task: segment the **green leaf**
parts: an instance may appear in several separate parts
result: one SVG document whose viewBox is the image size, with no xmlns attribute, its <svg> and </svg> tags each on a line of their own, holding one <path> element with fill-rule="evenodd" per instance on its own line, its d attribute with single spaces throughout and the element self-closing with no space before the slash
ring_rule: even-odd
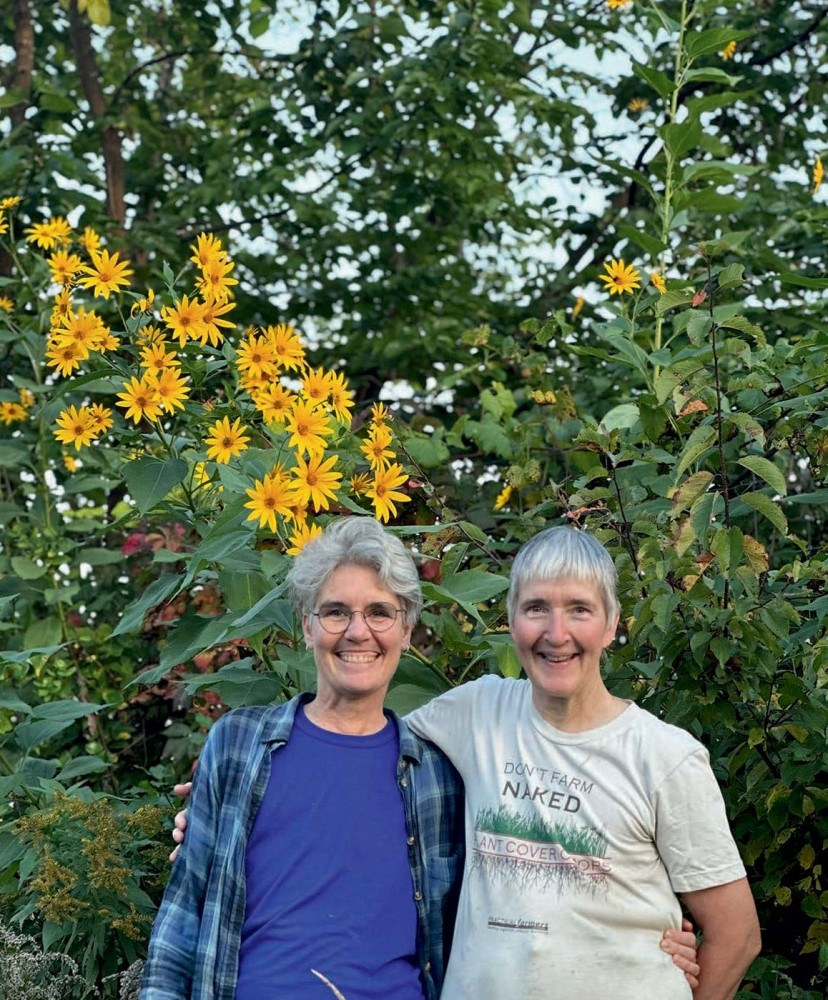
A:
<svg viewBox="0 0 828 1000">
<path fill-rule="evenodd" d="M 56 776 L 58 781 L 67 782 L 89 774 L 99 773 L 107 769 L 109 765 L 104 761 L 96 756 L 75 757 L 67 763 Z"/>
<path fill-rule="evenodd" d="M 678 481 L 685 471 L 707 451 L 713 443 L 715 436 L 715 429 L 710 425 L 701 425 L 692 432 L 681 454 L 675 473 L 676 482 Z"/>
<path fill-rule="evenodd" d="M 78 551 L 77 556 L 79 562 L 88 564 L 92 566 L 109 565 L 120 563 L 124 561 L 124 556 L 119 549 L 114 550 L 110 549 L 96 548 L 85 548 Z"/>
<path fill-rule="evenodd" d="M 127 607 L 112 634 L 114 636 L 137 631 L 141 626 L 147 612 L 170 597 L 177 590 L 182 577 L 170 574 L 163 574 L 148 587 L 138 601 Z"/>
<path fill-rule="evenodd" d="M 479 603 L 487 601 L 501 593 L 508 588 L 509 583 L 506 577 L 476 569 L 462 571 L 444 578 L 442 582 L 442 590 L 453 599 L 466 603 Z"/>
<path fill-rule="evenodd" d="M 682 511 L 691 507 L 699 497 L 707 491 L 714 479 L 714 475 L 709 471 L 701 470 L 688 477 L 679 486 L 668 491 L 668 495 L 671 499 L 673 511 L 671 516 L 675 517 Z"/>
<path fill-rule="evenodd" d="M 690 60 L 694 60 L 704 55 L 716 52 L 720 52 L 732 41 L 737 41 L 750 36 L 752 32 L 745 30 L 737 30 L 725 27 L 726 28 L 713 28 L 688 34 L 685 41 L 687 55 Z"/>
<path fill-rule="evenodd" d="M 752 472 L 766 482 L 779 496 L 785 496 L 787 492 L 787 485 L 784 475 L 778 467 L 768 459 L 757 456 L 750 456 L 737 460 L 739 464 Z"/>
<path fill-rule="evenodd" d="M 13 556 L 10 561 L 12 569 L 17 576 L 23 580 L 34 580 L 43 577 L 48 571 L 47 565 L 38 565 L 35 561 L 28 557 L 20 556 Z"/>
<path fill-rule="evenodd" d="M 176 458 L 162 461 L 152 458 L 138 458 L 124 466 L 124 475 L 128 489 L 140 513 L 145 514 L 166 496 L 171 490 L 185 479 L 188 471 L 187 462 Z"/>
<path fill-rule="evenodd" d="M 219 584 L 226 608 L 235 613 L 245 613 L 272 589 L 272 583 L 260 573 L 252 572 L 241 573 L 226 570 L 219 573 Z"/>
<path fill-rule="evenodd" d="M 773 524 L 782 534 L 787 535 L 788 529 L 787 521 L 779 505 L 765 494 L 756 492 L 751 492 L 740 495 L 739 500 L 758 512 Z"/>
<path fill-rule="evenodd" d="M 205 674 L 187 674 L 182 679 L 188 694 L 193 694 L 201 690 L 214 690 L 229 707 L 234 708 L 244 705 L 260 705 L 273 703 L 281 699 L 284 688 L 284 681 L 280 676 L 255 670 L 252 666 L 253 662 L 252 657 L 226 665 L 215 673 Z"/>
<path fill-rule="evenodd" d="M 618 227 L 618 235 L 637 245 L 648 253 L 655 259 L 666 249 L 666 244 L 643 231 L 628 225 L 623 225 Z"/>
<path fill-rule="evenodd" d="M 696 147 L 701 139 L 702 133 L 701 122 L 697 119 L 676 123 L 670 123 L 660 127 L 659 132 L 667 149 L 677 161 L 685 157 L 692 149 Z"/>
<path fill-rule="evenodd" d="M 737 85 L 745 78 L 741 76 L 734 76 L 727 73 L 723 70 L 715 67 L 707 67 L 709 68 L 690 69 L 685 75 L 685 82 L 707 82 L 718 83 L 732 87 Z M 729 104 L 743 96 L 736 93 L 731 93 L 726 96 L 734 99 Z"/>
<path fill-rule="evenodd" d="M 675 88 L 672 80 L 664 73 L 646 64 L 633 61 L 632 69 L 634 74 L 648 84 L 661 98 L 665 99 L 669 98 Z"/>
<path fill-rule="evenodd" d="M 723 267 L 718 273 L 718 288 L 723 289 L 740 285 L 744 282 L 743 272 L 745 267 L 741 264 L 735 263 Z"/>
<path fill-rule="evenodd" d="M 777 276 L 783 284 L 810 289 L 820 290 L 828 288 L 828 278 L 817 278 L 799 274 L 795 272 L 779 272 Z"/>
</svg>

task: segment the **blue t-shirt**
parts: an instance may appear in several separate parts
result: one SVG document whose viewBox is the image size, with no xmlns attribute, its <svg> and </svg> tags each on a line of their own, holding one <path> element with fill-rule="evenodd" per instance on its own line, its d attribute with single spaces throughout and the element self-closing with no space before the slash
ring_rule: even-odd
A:
<svg viewBox="0 0 828 1000">
<path fill-rule="evenodd" d="M 423 1000 L 416 951 L 417 924 L 402 796 L 397 786 L 398 732 L 390 718 L 381 732 L 367 736 L 348 736 L 324 730 L 311 723 L 300 709 L 289 742 L 272 753 L 270 782 L 248 838 L 246 853 L 246 903 L 236 1000 L 331 1000 L 334 994 L 311 970 L 320 972 L 349 1000 Z"/>
</svg>

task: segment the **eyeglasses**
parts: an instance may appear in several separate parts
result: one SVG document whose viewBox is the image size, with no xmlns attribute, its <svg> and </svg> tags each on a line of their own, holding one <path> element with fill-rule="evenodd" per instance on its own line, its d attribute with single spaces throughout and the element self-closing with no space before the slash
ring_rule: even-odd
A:
<svg viewBox="0 0 828 1000">
<path fill-rule="evenodd" d="M 354 611 L 342 606 L 325 607 L 319 612 L 311 612 L 310 615 L 317 617 L 322 628 L 329 633 L 336 634 L 344 633 L 350 625 L 354 614 L 361 613 L 367 626 L 374 632 L 381 632 L 389 630 L 395 623 L 397 614 L 403 613 L 403 609 L 399 609 L 388 603 L 381 602 L 370 605 L 361 611 Z"/>
</svg>

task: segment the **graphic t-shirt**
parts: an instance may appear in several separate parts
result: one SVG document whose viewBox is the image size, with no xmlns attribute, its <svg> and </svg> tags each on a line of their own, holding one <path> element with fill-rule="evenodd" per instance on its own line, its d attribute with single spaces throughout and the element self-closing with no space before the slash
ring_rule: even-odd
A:
<svg viewBox="0 0 828 1000">
<path fill-rule="evenodd" d="M 405 718 L 413 730 L 443 748 L 465 780 L 467 857 L 453 946 L 441 1000 L 602 1000 L 689 1000 L 692 994 L 681 971 L 658 946 L 664 929 L 682 923 L 677 893 L 708 888 L 742 878 L 745 872 L 729 828 L 722 799 L 704 747 L 685 731 L 662 722 L 632 703 L 605 726 L 579 733 L 561 732 L 545 721 L 532 704 L 530 682 L 487 677 L 445 694 Z"/>
</svg>

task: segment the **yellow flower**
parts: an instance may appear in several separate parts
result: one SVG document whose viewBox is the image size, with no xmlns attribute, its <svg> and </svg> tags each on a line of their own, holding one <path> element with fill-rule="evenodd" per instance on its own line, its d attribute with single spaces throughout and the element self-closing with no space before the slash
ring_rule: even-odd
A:
<svg viewBox="0 0 828 1000">
<path fill-rule="evenodd" d="M 626 266 L 623 259 L 613 259 L 604 265 L 607 274 L 600 276 L 600 280 L 605 282 L 606 288 L 610 295 L 626 292 L 632 295 L 633 289 L 640 287 L 640 276 L 633 265 Z"/>
<path fill-rule="evenodd" d="M 86 360 L 89 356 L 89 349 L 81 343 L 73 340 L 58 339 L 50 342 L 46 351 L 47 365 L 54 367 L 65 377 L 69 375 L 76 369 L 80 367 L 80 362 Z"/>
<path fill-rule="evenodd" d="M 210 433 L 205 439 L 205 443 L 209 446 L 206 452 L 208 459 L 215 459 L 218 463 L 226 464 L 234 456 L 241 454 L 248 446 L 249 437 L 244 434 L 248 427 L 241 425 L 241 418 L 237 418 L 231 426 L 229 416 L 216 421 L 210 429 Z"/>
<path fill-rule="evenodd" d="M 224 259 L 214 259 L 202 268 L 202 276 L 196 280 L 196 285 L 204 299 L 225 303 L 231 296 L 231 286 L 238 284 L 238 280 L 229 276 L 231 271 L 235 267 L 235 263 Z"/>
<path fill-rule="evenodd" d="M 721 52 L 721 57 L 723 61 L 728 61 L 733 58 L 737 50 L 737 44 L 735 40 L 729 42 Z"/>
<path fill-rule="evenodd" d="M 0 311 L 10 312 L 14 309 L 14 304 L 12 300 L 6 296 L 0 296 Z"/>
<path fill-rule="evenodd" d="M 275 354 L 269 340 L 265 337 L 258 337 L 250 333 L 247 340 L 240 343 L 236 351 L 235 363 L 238 370 L 255 378 L 272 377 L 276 372 L 277 368 Z"/>
<path fill-rule="evenodd" d="M 366 473 L 353 475 L 350 480 L 350 488 L 352 493 L 356 496 L 365 495 L 371 483 L 371 477 Z"/>
<path fill-rule="evenodd" d="M 74 276 L 82 268 L 82 260 L 77 254 L 71 254 L 64 250 L 57 250 L 47 261 L 52 273 L 52 280 L 56 283 L 65 286 L 71 285 Z"/>
<path fill-rule="evenodd" d="M 235 307 L 235 303 L 231 301 L 222 303 L 217 301 L 209 300 L 204 303 L 205 309 L 203 320 L 206 326 L 206 333 L 200 342 L 204 343 L 209 340 L 210 344 L 215 347 L 223 341 L 224 336 L 220 328 L 233 329 L 236 324 L 221 317 Z"/>
<path fill-rule="evenodd" d="M 371 410 L 371 421 L 376 425 L 388 423 L 392 418 L 388 409 L 381 401 L 372 405 Z"/>
<path fill-rule="evenodd" d="M 93 311 L 87 312 L 84 307 L 80 307 L 76 312 L 70 310 L 51 331 L 56 342 L 73 341 L 89 351 L 98 350 L 98 346 L 108 332 L 101 318 Z"/>
<path fill-rule="evenodd" d="M 344 374 L 340 373 L 330 375 L 329 396 L 330 404 L 336 418 L 341 423 L 351 425 L 351 411 L 354 406 L 354 399 L 353 394 L 348 388 Z"/>
<path fill-rule="evenodd" d="M 166 369 L 180 367 L 181 363 L 174 352 L 170 352 L 166 350 L 167 345 L 163 341 L 150 341 L 143 346 L 140 354 L 141 366 L 146 369 L 158 373 Z"/>
<path fill-rule="evenodd" d="M 332 430 L 324 410 L 315 407 L 312 402 L 302 399 L 298 399 L 287 416 L 287 429 L 290 433 L 289 445 L 295 449 L 298 455 L 305 453 L 309 455 L 321 455 L 325 448 L 326 440 L 331 434 Z"/>
<path fill-rule="evenodd" d="M 607 4 L 610 10 L 622 9 L 623 8 L 632 2 L 632 0 L 607 0 Z"/>
<path fill-rule="evenodd" d="M 312 504 L 315 510 L 324 510 L 329 508 L 329 500 L 335 500 L 343 474 L 332 470 L 338 460 L 338 456 L 334 455 L 323 461 L 323 455 L 310 455 L 306 463 L 301 455 L 297 456 L 297 465 L 293 471 L 294 475 L 291 484 L 296 500 L 301 504 Z"/>
<path fill-rule="evenodd" d="M 33 392 L 26 388 L 20 388 L 18 391 L 19 400 L 21 405 L 25 407 L 31 407 L 35 401 L 35 396 Z"/>
<path fill-rule="evenodd" d="M 156 325 L 147 325 L 139 328 L 136 332 L 136 345 L 142 349 L 148 346 L 160 343 L 164 344 L 164 334 Z"/>
<path fill-rule="evenodd" d="M 25 420 L 28 415 L 28 411 L 25 406 L 20 403 L 11 401 L 0 401 L 0 423 L 7 425 Z"/>
<path fill-rule="evenodd" d="M 247 520 L 259 519 L 259 527 L 267 527 L 275 534 L 277 527 L 276 515 L 280 514 L 286 518 L 290 516 L 292 497 L 290 482 L 281 466 L 277 466 L 260 481 L 255 481 L 253 488 L 245 491 L 251 499 L 243 505 L 252 512 L 247 516 Z"/>
<path fill-rule="evenodd" d="M 75 458 L 70 455 L 64 455 L 63 458 L 64 465 L 67 471 L 71 473 L 75 473 L 81 465 Z"/>
<path fill-rule="evenodd" d="M 54 432 L 55 439 L 66 444 L 73 444 L 77 450 L 93 441 L 96 435 L 92 419 L 87 407 L 81 407 L 77 409 L 73 406 L 69 406 L 66 410 L 62 411 L 57 418 L 56 423 L 57 428 Z"/>
<path fill-rule="evenodd" d="M 650 276 L 650 282 L 655 288 L 662 296 L 666 291 L 666 285 L 665 280 L 661 274 L 657 271 L 653 271 Z"/>
<path fill-rule="evenodd" d="M 118 394 L 117 405 L 126 408 L 125 417 L 133 420 L 137 425 L 143 417 L 153 422 L 159 418 L 162 408 L 160 399 L 154 385 L 145 375 L 141 380 L 134 376 L 130 382 L 124 384 L 124 391 Z"/>
<path fill-rule="evenodd" d="M 86 276 L 79 279 L 78 284 L 83 287 L 92 290 L 92 294 L 108 299 L 111 293 L 120 291 L 120 285 L 125 287 L 130 284 L 129 277 L 133 274 L 128 261 L 120 261 L 118 252 L 111 254 L 106 249 L 99 251 L 92 251 L 90 255 L 92 266 L 82 266 L 79 271 Z"/>
<path fill-rule="evenodd" d="M 130 312 L 131 316 L 137 316 L 138 314 L 150 312 L 153 307 L 155 298 L 155 293 L 153 289 L 148 289 L 146 296 L 133 303 Z"/>
<path fill-rule="evenodd" d="M 385 424 L 374 424 L 369 431 L 368 440 L 359 446 L 375 471 L 386 468 L 396 456 L 390 447 L 392 440 L 391 430 Z"/>
<path fill-rule="evenodd" d="M 287 550 L 287 554 L 293 556 L 297 556 L 309 542 L 322 534 L 322 527 L 315 523 L 313 524 L 298 524 L 296 528 L 289 538 L 290 546 Z"/>
<path fill-rule="evenodd" d="M 301 381 L 301 390 L 303 395 L 317 406 L 325 402 L 329 394 L 332 375 L 326 372 L 321 367 L 317 370 L 309 369 Z"/>
<path fill-rule="evenodd" d="M 4 217 L 4 212 L 0 209 L 0 235 L 6 234 L 9 230 L 9 226 L 8 222 Z"/>
<path fill-rule="evenodd" d="M 52 249 L 58 246 L 68 246 L 71 242 L 71 227 L 65 218 L 52 216 L 48 222 L 34 224 L 23 231 L 28 241 L 44 249 Z"/>
<path fill-rule="evenodd" d="M 637 113 L 649 109 L 649 101 L 647 98 L 635 97 L 629 101 L 627 108 L 630 113 Z"/>
<path fill-rule="evenodd" d="M 106 407 L 99 403 L 91 405 L 88 409 L 89 416 L 96 438 L 110 429 L 113 423 L 111 408 Z"/>
<path fill-rule="evenodd" d="M 578 296 L 575 304 L 572 309 L 571 316 L 574 320 L 580 313 L 583 309 L 585 304 L 585 300 L 583 296 Z"/>
<path fill-rule="evenodd" d="M 148 371 L 147 376 L 148 380 L 152 382 L 157 392 L 163 409 L 168 412 L 173 412 L 177 408 L 184 409 L 184 401 L 189 395 L 190 390 L 185 376 L 175 369 L 169 367 L 159 371 Z"/>
<path fill-rule="evenodd" d="M 262 389 L 251 394 L 255 405 L 262 415 L 265 422 L 269 424 L 283 424 L 296 401 L 295 395 L 278 381 L 273 381 Z"/>
<path fill-rule="evenodd" d="M 513 489 L 511 485 L 507 484 L 502 489 L 495 500 L 493 509 L 497 512 L 507 505 L 510 499 Z"/>
<path fill-rule="evenodd" d="M 191 246 L 194 255 L 188 259 L 203 269 L 214 260 L 224 260 L 227 252 L 223 250 L 220 240 L 212 234 L 201 233 L 197 238 L 196 244 Z"/>
<path fill-rule="evenodd" d="M 813 188 L 812 193 L 815 195 L 818 191 L 823 181 L 824 173 L 824 168 L 822 162 L 821 157 L 817 155 L 813 170 Z"/>
<path fill-rule="evenodd" d="M 206 310 L 205 305 L 194 298 L 191 302 L 186 294 L 172 307 L 164 307 L 161 311 L 161 317 L 167 326 L 178 339 L 181 347 L 185 346 L 188 338 L 198 340 L 207 333 L 204 317 Z"/>
<path fill-rule="evenodd" d="M 2 199 L 0 202 L 0 210 L 5 211 L 14 208 L 21 203 L 22 199 L 20 196 L 13 196 Z"/>
<path fill-rule="evenodd" d="M 305 366 L 305 352 L 300 339 L 293 327 L 287 324 L 280 324 L 276 326 L 270 326 L 265 329 L 264 334 L 272 344 L 276 359 L 283 367 L 289 370 L 302 370 Z"/>
<path fill-rule="evenodd" d="M 71 291 L 67 288 L 63 288 L 54 298 L 54 306 L 51 315 L 51 326 L 58 326 L 63 318 L 68 316 L 71 311 L 72 303 Z"/>
<path fill-rule="evenodd" d="M 87 226 L 79 240 L 81 245 L 89 255 L 99 250 L 101 245 L 101 239 L 97 232 L 91 227 Z"/>
<path fill-rule="evenodd" d="M 192 478 L 193 485 L 197 488 L 210 486 L 212 479 L 207 469 L 206 462 L 196 462 L 193 469 Z"/>
<path fill-rule="evenodd" d="M 392 464 L 388 468 L 377 470 L 373 482 L 366 495 L 371 498 L 376 517 L 386 523 L 391 515 L 396 517 L 397 511 L 395 503 L 409 502 L 411 498 L 395 489 L 407 480 L 408 476 L 403 470 L 401 464 Z"/>
</svg>

